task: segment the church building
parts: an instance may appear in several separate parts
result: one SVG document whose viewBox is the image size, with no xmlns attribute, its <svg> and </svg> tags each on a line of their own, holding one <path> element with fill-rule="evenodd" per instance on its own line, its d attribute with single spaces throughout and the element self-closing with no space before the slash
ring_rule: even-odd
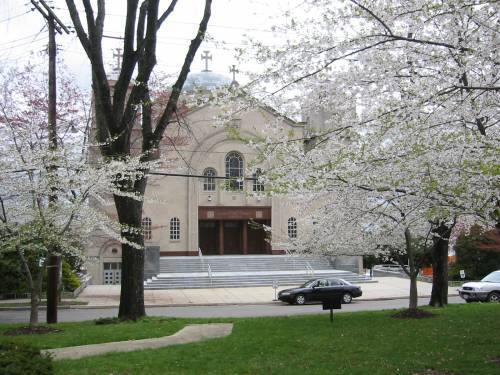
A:
<svg viewBox="0 0 500 375">
<path fill-rule="evenodd" d="M 228 255 L 283 254 L 285 250 L 278 238 L 297 238 L 301 231 L 292 202 L 266 195 L 266 187 L 257 177 L 266 167 L 265 163 L 259 162 L 256 150 L 248 145 L 246 140 L 263 138 L 268 135 L 270 123 L 277 139 L 302 138 L 305 126 L 281 115 L 263 105 L 258 105 L 222 123 L 220 119 L 227 115 L 223 108 L 209 103 L 186 109 L 184 116 L 178 123 L 169 125 L 159 152 L 166 158 L 165 167 L 149 176 L 143 214 L 143 227 L 146 249 L 156 251 L 160 257 L 212 255 L 224 256 Z M 120 282 L 121 272 L 121 244 L 113 239 L 100 238 L 95 240 L 93 245 L 88 251 L 90 261 L 87 266 L 93 284 L 115 284 Z M 224 76 L 210 71 L 207 65 L 205 71 L 189 74 L 184 88 L 186 96 L 194 89 L 208 92 L 224 85 L 236 85 L 233 66 L 233 81 Z M 139 141 L 135 147 L 140 148 Z"/>
</svg>

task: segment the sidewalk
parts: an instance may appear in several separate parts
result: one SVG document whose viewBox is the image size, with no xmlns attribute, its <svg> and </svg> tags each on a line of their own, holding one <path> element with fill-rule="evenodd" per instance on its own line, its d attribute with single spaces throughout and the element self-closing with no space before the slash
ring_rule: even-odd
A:
<svg viewBox="0 0 500 375">
<path fill-rule="evenodd" d="M 145 306 L 179 306 L 202 305 L 243 304 L 254 304 L 273 303 L 274 289 L 270 286 L 267 287 L 220 288 L 196 289 L 145 290 Z M 395 277 L 380 277 L 374 278 L 377 282 L 360 284 L 364 295 L 356 300 L 372 300 L 406 298 L 409 296 L 409 279 Z M 112 307 L 119 305 L 120 285 L 89 285 L 76 300 L 89 303 L 84 306 L 75 306 L 71 308 Z M 418 282 L 418 293 L 420 297 L 431 296 L 432 283 Z M 449 295 L 458 295 L 455 287 L 449 287 Z M 297 285 L 280 286 L 277 291 L 292 287 L 297 287 Z"/>
<path fill-rule="evenodd" d="M 191 343 L 211 339 L 224 337 L 230 335 L 234 324 L 228 323 L 213 323 L 211 324 L 196 324 L 188 325 L 173 335 L 156 338 L 103 343 L 43 350 L 44 353 L 51 355 L 54 360 L 71 359 L 75 359 L 115 352 L 128 352 L 138 350 L 161 348 L 167 346 Z"/>
</svg>

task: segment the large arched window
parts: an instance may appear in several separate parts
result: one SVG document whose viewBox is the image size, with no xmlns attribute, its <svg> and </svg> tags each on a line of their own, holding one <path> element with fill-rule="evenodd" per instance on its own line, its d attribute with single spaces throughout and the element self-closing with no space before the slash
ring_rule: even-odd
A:
<svg viewBox="0 0 500 375">
<path fill-rule="evenodd" d="M 226 170 L 225 173 L 226 177 L 230 179 L 227 184 L 230 190 L 234 190 L 241 191 L 243 188 L 243 159 L 241 155 L 237 152 L 232 151 L 228 153 L 225 158 L 225 166 Z"/>
<path fill-rule="evenodd" d="M 142 228 L 145 240 L 151 240 L 152 238 L 152 220 L 148 217 L 144 217 L 142 220 Z"/>
<path fill-rule="evenodd" d="M 259 168 L 257 168 L 255 172 L 253 174 L 253 191 L 256 192 L 264 191 L 264 185 L 263 183 L 259 181 L 259 177 L 262 173 L 261 169 Z"/>
<path fill-rule="evenodd" d="M 215 179 L 214 177 L 217 175 L 216 170 L 213 168 L 206 168 L 203 173 L 205 177 L 203 180 L 203 190 L 206 191 L 215 191 L 216 186 Z"/>
<path fill-rule="evenodd" d="M 295 217 L 290 217 L 288 220 L 288 237 L 293 239 L 296 238 L 297 238 L 297 221 Z"/>
<path fill-rule="evenodd" d="M 172 217 L 170 221 L 170 240 L 179 240 L 180 238 L 180 222 L 179 218 L 175 217 Z"/>
</svg>

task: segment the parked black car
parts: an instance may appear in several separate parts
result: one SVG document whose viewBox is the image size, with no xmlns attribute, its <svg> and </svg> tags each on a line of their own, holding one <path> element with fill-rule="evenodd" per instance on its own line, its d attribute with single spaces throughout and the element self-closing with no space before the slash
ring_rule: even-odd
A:
<svg viewBox="0 0 500 375">
<path fill-rule="evenodd" d="M 362 292 L 360 287 L 342 279 L 336 278 L 329 278 L 327 279 L 312 279 L 305 282 L 304 284 L 297 288 L 283 290 L 278 293 L 278 299 L 284 302 L 293 303 L 301 305 L 310 301 L 320 301 L 331 298 L 335 296 L 342 296 L 342 303 L 351 303 L 353 298 L 361 296 Z"/>
</svg>

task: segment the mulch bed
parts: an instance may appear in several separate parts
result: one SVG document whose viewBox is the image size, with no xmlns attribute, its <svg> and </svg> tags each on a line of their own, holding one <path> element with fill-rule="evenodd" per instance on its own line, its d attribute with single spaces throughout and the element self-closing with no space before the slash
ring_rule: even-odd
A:
<svg viewBox="0 0 500 375">
<path fill-rule="evenodd" d="M 420 319 L 433 317 L 436 315 L 432 313 L 424 310 L 417 309 L 415 310 L 406 309 L 390 316 L 394 317 L 392 318 L 407 319 Z"/>
<path fill-rule="evenodd" d="M 490 362 L 495 364 L 500 365 L 500 356 L 496 357 L 494 357 L 490 359 Z"/>
<path fill-rule="evenodd" d="M 45 326 L 36 326 L 34 327 L 21 327 L 4 332 L 4 335 L 9 336 L 27 335 L 34 334 L 45 334 L 52 333 L 61 332 L 62 330 L 49 327 Z"/>
<path fill-rule="evenodd" d="M 453 375 L 453 373 L 440 371 L 440 370 L 431 369 L 427 369 L 423 371 L 425 372 L 415 373 L 412 375 Z"/>
</svg>

